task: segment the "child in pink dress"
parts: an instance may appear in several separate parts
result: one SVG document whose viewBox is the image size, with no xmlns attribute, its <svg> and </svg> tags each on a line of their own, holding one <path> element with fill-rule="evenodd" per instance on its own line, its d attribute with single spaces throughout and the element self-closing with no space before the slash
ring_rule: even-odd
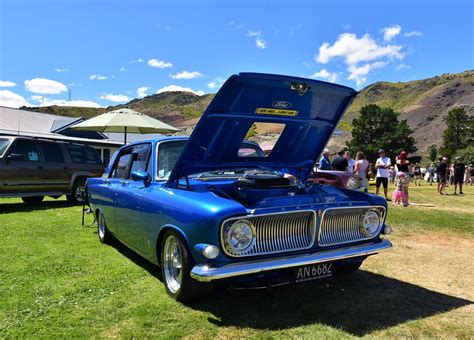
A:
<svg viewBox="0 0 474 340">
<path fill-rule="evenodd" d="M 393 205 L 402 204 L 402 202 L 404 206 L 408 206 L 406 196 L 404 190 L 405 183 L 406 181 L 406 177 L 405 173 L 401 172 L 398 172 L 395 179 L 395 187 L 392 198 L 392 203 Z"/>
</svg>

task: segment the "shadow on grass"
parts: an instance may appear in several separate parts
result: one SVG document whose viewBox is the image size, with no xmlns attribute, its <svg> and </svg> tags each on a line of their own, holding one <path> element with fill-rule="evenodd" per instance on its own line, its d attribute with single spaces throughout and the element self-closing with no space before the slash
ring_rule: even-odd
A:
<svg viewBox="0 0 474 340">
<path fill-rule="evenodd" d="M 60 200 L 56 201 L 45 201 L 40 203 L 34 204 L 27 204 L 22 202 L 6 203 L 0 203 L 0 214 L 16 213 L 21 212 L 28 212 L 35 211 L 52 209 L 57 208 L 62 208 L 74 206 L 65 200 Z"/>
<path fill-rule="evenodd" d="M 208 320 L 219 326 L 276 330 L 296 327 L 318 323 L 342 330 L 356 336 L 361 336 L 413 320 L 424 318 L 474 303 L 467 300 L 432 291 L 422 287 L 369 272 L 361 270 L 351 275 L 335 277 L 329 280 L 283 287 L 269 291 L 238 291 L 231 294 L 221 289 L 216 291 L 210 299 L 194 303 L 192 308 L 210 312 L 216 317 Z"/>
<path fill-rule="evenodd" d="M 410 321 L 424 318 L 471 304 L 471 301 L 437 292 L 415 285 L 366 271 L 361 270 L 351 275 L 339 276 L 326 280 L 302 284 L 284 286 L 267 290 L 248 290 L 230 291 L 222 287 L 216 287 L 209 297 L 204 297 L 187 305 L 191 308 L 212 313 L 214 317 L 208 320 L 218 326 L 278 330 L 304 326 L 318 323 L 342 330 L 356 336 L 363 336 L 377 330 L 381 330 Z M 122 254 L 157 278 L 162 281 L 161 273 L 159 268 L 117 241 L 113 247 Z"/>
</svg>

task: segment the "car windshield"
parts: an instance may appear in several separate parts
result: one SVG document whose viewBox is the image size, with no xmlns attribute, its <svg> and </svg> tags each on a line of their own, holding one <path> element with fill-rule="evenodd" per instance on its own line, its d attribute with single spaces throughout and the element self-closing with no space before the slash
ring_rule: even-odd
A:
<svg viewBox="0 0 474 340">
<path fill-rule="evenodd" d="M 157 180 L 167 180 L 173 169 L 179 156 L 181 153 L 187 141 L 185 140 L 180 140 L 176 141 L 169 141 L 159 144 L 158 150 L 157 171 Z M 194 175 L 193 177 L 226 177 L 233 178 L 243 176 L 245 171 L 250 169 L 235 169 L 233 170 L 218 170 Z M 257 143 L 244 142 L 239 150 L 239 156 L 244 155 L 247 157 L 264 157 L 265 155 Z"/>
<path fill-rule="evenodd" d="M 271 169 L 261 167 L 259 168 L 243 168 L 231 169 L 215 170 L 196 174 L 189 176 L 192 178 L 196 178 L 202 180 L 207 180 L 215 178 L 224 179 L 234 179 L 247 176 L 248 175 L 257 176 L 263 176 L 267 177 L 269 176 L 276 177 L 280 177 L 283 175 L 279 172 Z"/>
<path fill-rule="evenodd" d="M 8 139 L 0 138 L 0 157 L 2 157 L 6 150 L 9 145 L 10 145 L 11 141 L 12 140 Z"/>
</svg>

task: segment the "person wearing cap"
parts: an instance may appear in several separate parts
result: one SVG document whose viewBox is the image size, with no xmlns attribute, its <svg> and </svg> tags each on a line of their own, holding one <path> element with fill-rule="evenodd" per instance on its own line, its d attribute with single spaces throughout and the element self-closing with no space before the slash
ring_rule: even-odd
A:
<svg viewBox="0 0 474 340">
<path fill-rule="evenodd" d="M 378 152 L 379 157 L 376 161 L 375 166 L 376 171 L 377 169 L 376 180 L 376 194 L 378 195 L 381 183 L 383 185 L 385 198 L 387 201 L 389 200 L 387 196 L 388 190 L 388 185 L 389 169 L 391 165 L 391 159 L 385 156 L 385 149 L 379 149 Z"/>
<path fill-rule="evenodd" d="M 323 152 L 319 164 L 319 169 L 322 170 L 332 170 L 332 167 L 331 162 L 329 158 L 329 151 L 326 147 Z"/>
<path fill-rule="evenodd" d="M 463 194 L 462 190 L 464 178 L 465 168 L 466 168 L 464 164 L 462 162 L 460 157 L 456 157 L 456 160 L 454 166 L 454 193 L 456 196 L 457 192 L 457 188 L 459 185 L 459 194 Z"/>
</svg>

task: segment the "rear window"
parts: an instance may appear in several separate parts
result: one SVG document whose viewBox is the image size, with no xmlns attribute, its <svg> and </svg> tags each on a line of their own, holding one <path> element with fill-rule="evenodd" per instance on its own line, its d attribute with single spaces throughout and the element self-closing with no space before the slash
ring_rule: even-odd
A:
<svg viewBox="0 0 474 340">
<path fill-rule="evenodd" d="M 7 139 L 0 138 L 0 157 L 2 157 L 10 143 L 11 143 L 11 140 Z"/>
<path fill-rule="evenodd" d="M 66 146 L 67 149 L 71 157 L 73 163 L 81 164 L 98 165 L 102 165 L 102 162 L 96 151 L 92 148 L 84 146 L 70 144 Z"/>
</svg>

